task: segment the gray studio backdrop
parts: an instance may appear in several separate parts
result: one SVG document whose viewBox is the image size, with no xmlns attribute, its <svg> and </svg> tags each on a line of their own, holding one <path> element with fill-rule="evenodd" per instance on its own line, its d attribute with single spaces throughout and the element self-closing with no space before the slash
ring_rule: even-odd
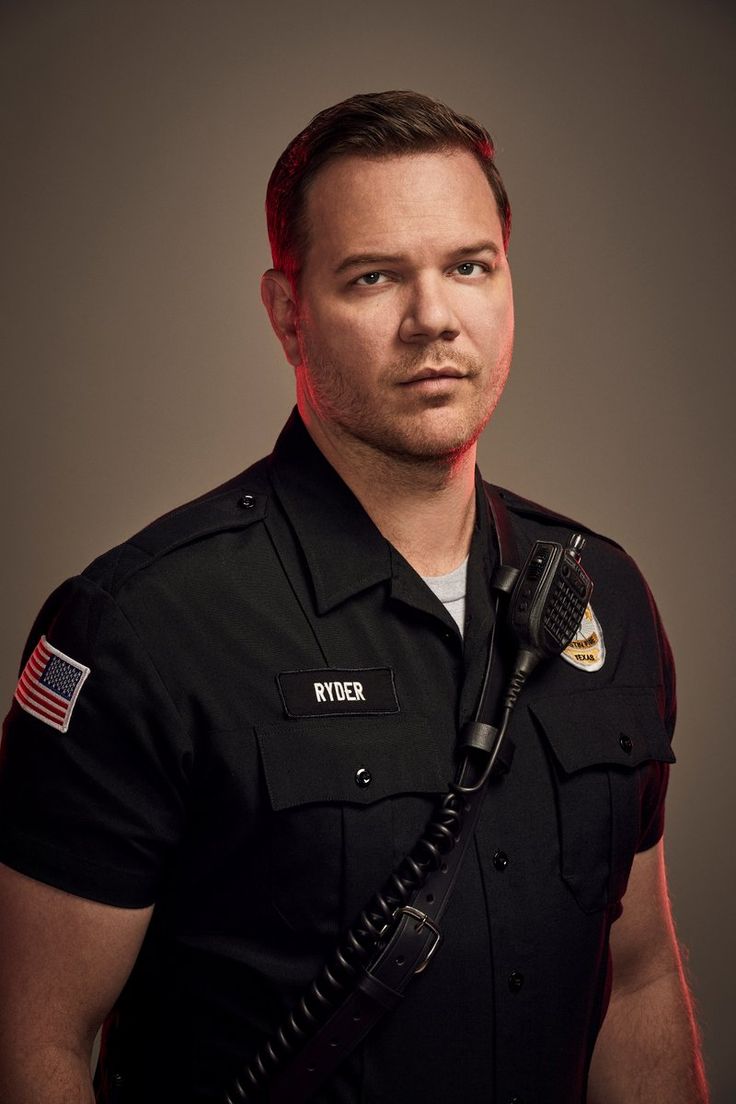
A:
<svg viewBox="0 0 736 1104">
<path fill-rule="evenodd" d="M 735 755 L 730 714 L 734 677 L 733 381 L 730 370 L 733 297 L 733 6 L 725 0 L 610 0 L 606 2 L 509 0 L 254 4 L 232 0 L 5 0 L 0 5 L 0 58 L 2 273 L 2 583 L 4 618 L 0 678 L 3 701 L 10 702 L 21 647 L 36 610 L 53 585 L 166 509 L 220 482 L 268 450 L 291 405 L 292 381 L 260 306 L 256 281 L 269 260 L 261 205 L 268 173 L 287 140 L 320 108 L 357 91 L 410 86 L 482 118 L 494 135 L 515 211 L 511 248 L 518 316 L 517 350 L 508 391 L 481 445 L 484 474 L 616 537 L 637 559 L 655 592 L 679 663 L 681 709 L 668 813 L 672 893 L 704 1028 L 715 1104 L 736 1100 L 732 935 L 735 928 L 732 792 Z"/>
</svg>

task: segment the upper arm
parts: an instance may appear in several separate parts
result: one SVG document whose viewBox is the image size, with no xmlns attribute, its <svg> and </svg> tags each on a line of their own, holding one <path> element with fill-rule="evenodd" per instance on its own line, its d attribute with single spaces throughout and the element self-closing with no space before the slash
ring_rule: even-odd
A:
<svg viewBox="0 0 736 1104">
<path fill-rule="evenodd" d="M 75 1050 L 90 1048 L 95 1032 L 114 1003 L 133 966 L 152 914 L 152 907 L 129 909 L 116 907 L 81 898 L 42 883 L 0 864 L 0 1040 L 0 1060 L 52 1045 Z"/>
<path fill-rule="evenodd" d="M 679 954 L 668 896 L 663 844 L 661 839 L 656 845 L 635 856 L 627 888 L 623 900 L 623 913 L 611 928 L 610 942 L 613 970 L 612 995 L 638 987 L 661 975 L 679 967 Z"/>
</svg>

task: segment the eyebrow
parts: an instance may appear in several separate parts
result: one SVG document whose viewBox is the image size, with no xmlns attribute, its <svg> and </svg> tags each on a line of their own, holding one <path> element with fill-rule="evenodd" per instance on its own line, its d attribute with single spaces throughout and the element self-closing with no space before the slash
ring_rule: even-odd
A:
<svg viewBox="0 0 736 1104">
<path fill-rule="evenodd" d="M 404 263 L 407 259 L 406 254 L 369 253 L 352 254 L 343 259 L 334 270 L 336 275 L 340 274 L 351 268 L 360 267 L 368 268 L 375 266 Z M 494 241 L 485 240 L 450 251 L 447 256 L 458 258 L 488 252 L 498 255 L 501 251 Z"/>
</svg>

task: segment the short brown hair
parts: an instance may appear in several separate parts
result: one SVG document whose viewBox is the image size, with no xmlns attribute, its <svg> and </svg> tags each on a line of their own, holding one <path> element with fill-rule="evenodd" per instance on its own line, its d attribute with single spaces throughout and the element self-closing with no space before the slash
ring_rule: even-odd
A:
<svg viewBox="0 0 736 1104">
<path fill-rule="evenodd" d="M 284 272 L 295 289 L 309 242 L 305 213 L 306 190 L 318 171 L 331 159 L 349 154 L 376 157 L 422 152 L 467 149 L 476 157 L 487 178 L 496 202 L 503 229 L 503 245 L 507 249 L 511 224 L 511 210 L 506 190 L 494 161 L 495 148 L 489 132 L 474 119 L 457 113 L 442 103 L 414 91 L 389 91 L 378 93 L 359 94 L 321 111 L 290 143 L 277 161 L 268 183 L 266 201 L 267 225 L 274 267 Z"/>
</svg>

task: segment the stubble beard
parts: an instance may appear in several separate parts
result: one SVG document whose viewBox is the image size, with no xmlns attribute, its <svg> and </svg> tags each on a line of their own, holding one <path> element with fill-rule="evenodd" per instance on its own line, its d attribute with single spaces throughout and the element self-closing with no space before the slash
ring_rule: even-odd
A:
<svg viewBox="0 0 736 1104">
<path fill-rule="evenodd" d="M 472 448 L 488 422 L 502 393 L 510 362 L 510 350 L 499 357 L 492 371 L 490 385 L 481 386 L 483 366 L 474 358 L 448 350 L 447 346 L 417 347 L 387 369 L 381 385 L 388 396 L 422 366 L 453 364 L 469 377 L 459 386 L 473 388 L 473 402 L 467 403 L 459 420 L 456 409 L 448 408 L 446 417 L 456 424 L 451 432 L 438 431 L 436 427 L 448 402 L 445 397 L 417 396 L 415 413 L 393 412 L 380 407 L 377 400 L 349 382 L 338 365 L 323 355 L 312 342 L 305 327 L 301 335 L 302 364 L 297 370 L 297 385 L 323 424 L 327 423 L 344 439 L 349 438 L 364 448 L 407 466 L 451 468 Z M 421 415 L 422 409 L 435 412 L 432 430 Z"/>
</svg>

